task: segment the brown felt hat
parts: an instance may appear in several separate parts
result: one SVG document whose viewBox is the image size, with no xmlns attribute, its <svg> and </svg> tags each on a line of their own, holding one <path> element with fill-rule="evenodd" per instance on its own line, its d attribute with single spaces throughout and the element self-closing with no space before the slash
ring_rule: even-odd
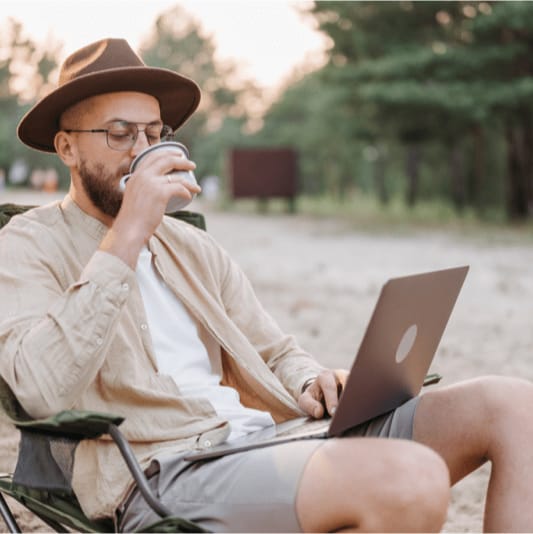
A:
<svg viewBox="0 0 533 534">
<path fill-rule="evenodd" d="M 121 91 L 132 91 L 145 93 L 153 96 L 159 101 L 162 121 L 175 130 L 186 121 L 198 106 L 200 99 L 200 91 L 195 82 L 170 70 L 146 66 L 125 40 L 109 38 L 95 42 L 75 52 L 65 60 L 61 67 L 58 87 L 34 105 L 22 119 L 19 124 L 17 132 L 21 141 L 32 148 L 47 152 L 55 152 L 54 143 L 55 134 L 59 131 L 59 120 L 62 113 L 71 106 L 87 98 L 100 94 Z"/>
</svg>

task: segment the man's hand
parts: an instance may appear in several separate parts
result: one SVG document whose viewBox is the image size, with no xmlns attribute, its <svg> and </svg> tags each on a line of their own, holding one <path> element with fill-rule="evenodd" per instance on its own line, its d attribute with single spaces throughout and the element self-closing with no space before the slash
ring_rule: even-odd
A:
<svg viewBox="0 0 533 534">
<path fill-rule="evenodd" d="M 340 369 L 335 370 L 325 370 L 308 386 L 298 399 L 298 405 L 307 414 L 317 419 L 324 417 L 326 415 L 325 408 L 331 417 L 337 408 L 340 395 L 343 389 L 348 375 L 348 371 Z"/>
<path fill-rule="evenodd" d="M 191 201 L 193 195 L 201 191 L 200 187 L 184 178 L 179 178 L 171 171 L 191 171 L 195 169 L 196 165 L 182 154 L 165 150 L 160 151 L 154 150 L 141 160 L 139 164 L 128 180 L 124 194 L 122 206 L 115 221 L 116 226 L 125 220 L 129 226 L 134 226 L 145 244 L 161 222 L 165 209 L 170 198 L 175 195 Z"/>
<path fill-rule="evenodd" d="M 133 173 L 128 181 L 120 210 L 110 229 L 100 244 L 100 249 L 113 254 L 119 257 L 134 269 L 142 246 L 147 242 L 161 222 L 167 204 L 171 196 L 179 196 L 188 199 L 202 190 L 199 186 L 184 179 L 176 179 L 174 175 L 168 175 L 173 171 L 191 171 L 195 169 L 196 165 L 184 156 L 166 151 L 154 152 L 141 162 L 138 169 Z"/>
</svg>

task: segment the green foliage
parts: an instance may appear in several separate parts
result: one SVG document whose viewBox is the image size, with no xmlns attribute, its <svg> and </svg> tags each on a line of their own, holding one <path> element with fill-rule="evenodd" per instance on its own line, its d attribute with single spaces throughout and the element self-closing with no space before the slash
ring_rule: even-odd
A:
<svg viewBox="0 0 533 534">
<path fill-rule="evenodd" d="M 510 218 L 526 218 L 533 203 L 533 157 L 528 156 L 533 138 L 533 4 L 526 2 L 316 2 L 311 10 L 320 28 L 332 40 L 329 65 L 286 92 L 267 114 L 262 139 L 291 140 L 301 149 L 305 191 L 341 193 L 352 190 L 372 190 L 386 204 L 396 192 L 403 191 L 409 205 L 429 196 L 447 198 L 459 211 L 471 204 L 481 216 L 495 203 L 506 209 Z"/>
<path fill-rule="evenodd" d="M 14 163 L 19 160 L 25 162 L 29 170 L 55 168 L 64 186 L 69 178 L 63 166 L 55 157 L 29 149 L 20 143 L 15 135 L 17 124 L 30 106 L 29 102 L 33 101 L 45 92 L 49 86 L 51 77 L 57 66 L 57 56 L 61 48 L 51 42 L 49 48 L 40 48 L 30 39 L 25 36 L 21 23 L 9 19 L 3 24 L 0 40 L 0 168 L 7 173 Z"/>
<path fill-rule="evenodd" d="M 205 137 L 214 130 L 218 130 L 227 116 L 239 116 L 238 102 L 241 91 L 230 88 L 227 81 L 234 75 L 235 65 L 215 61 L 215 46 L 211 37 L 205 34 L 200 23 L 179 6 L 175 6 L 159 16 L 150 36 L 141 46 L 140 52 L 143 59 L 148 65 L 165 68 L 178 72 L 194 80 L 201 87 L 202 97 L 199 109 L 179 132 L 179 139 L 189 147 L 196 158 Z M 199 173 L 209 173 L 209 169 L 199 160 Z"/>
</svg>

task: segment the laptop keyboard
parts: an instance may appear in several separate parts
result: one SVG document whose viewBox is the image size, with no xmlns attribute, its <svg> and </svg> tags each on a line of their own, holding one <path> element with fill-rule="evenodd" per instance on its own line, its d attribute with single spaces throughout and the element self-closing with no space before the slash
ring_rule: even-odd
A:
<svg viewBox="0 0 533 534">
<path fill-rule="evenodd" d="M 277 426 L 281 428 L 276 433 L 276 437 L 280 437 L 318 431 L 322 430 L 326 431 L 328 428 L 330 423 L 330 419 L 315 419 L 307 418 L 298 420 L 285 422 Z M 283 428 L 286 424 L 288 428 Z M 292 425 L 288 423 L 293 423 Z"/>
</svg>

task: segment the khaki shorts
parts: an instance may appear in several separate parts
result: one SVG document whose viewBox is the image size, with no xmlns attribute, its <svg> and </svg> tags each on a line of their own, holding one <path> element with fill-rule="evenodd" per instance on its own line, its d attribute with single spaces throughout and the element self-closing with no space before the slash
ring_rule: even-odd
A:
<svg viewBox="0 0 533 534">
<path fill-rule="evenodd" d="M 295 509 L 295 501 L 301 476 L 308 461 L 314 452 L 324 443 L 323 439 L 306 439 L 228 455 L 220 458 L 192 463 L 183 460 L 183 455 L 164 456 L 158 457 L 159 471 L 149 481 L 151 488 L 166 506 L 177 516 L 186 518 L 213 532 L 301 532 Z M 419 398 L 412 399 L 395 410 L 349 431 L 347 436 L 385 437 L 411 440 L 414 415 Z M 129 500 L 126 509 L 121 511 L 119 519 L 119 530 L 131 532 L 142 526 L 146 526 L 160 519 L 147 505 L 139 492 L 135 492 Z"/>
</svg>

